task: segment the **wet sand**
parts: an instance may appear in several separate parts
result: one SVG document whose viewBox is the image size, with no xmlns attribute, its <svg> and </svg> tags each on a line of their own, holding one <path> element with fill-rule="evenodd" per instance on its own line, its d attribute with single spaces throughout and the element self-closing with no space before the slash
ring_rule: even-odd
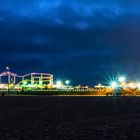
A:
<svg viewBox="0 0 140 140">
<path fill-rule="evenodd" d="M 53 96 L 28 96 L 24 97 L 22 96 L 18 97 L 0 97 L 0 140 L 36 140 L 48 139 L 52 140 L 73 139 L 77 140 L 78 139 L 97 139 L 101 140 L 124 139 L 140 139 L 140 97 L 85 97 L 81 97 Z"/>
</svg>

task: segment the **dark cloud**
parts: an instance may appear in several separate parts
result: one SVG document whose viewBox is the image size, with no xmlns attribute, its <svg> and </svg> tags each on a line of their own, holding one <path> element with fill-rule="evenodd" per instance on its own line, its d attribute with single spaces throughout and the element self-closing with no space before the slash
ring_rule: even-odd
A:
<svg viewBox="0 0 140 140">
<path fill-rule="evenodd" d="M 44 71 L 52 73 L 57 77 L 64 77 L 72 79 L 74 83 L 92 84 L 96 82 L 104 80 L 108 73 L 112 73 L 125 72 L 139 76 L 139 59 L 140 43 L 139 39 L 140 33 L 140 9 L 139 11 L 140 1 L 110 0 L 107 1 L 103 0 L 99 1 L 83 0 L 73 0 L 69 1 L 63 0 L 51 0 L 47 1 L 43 0 L 32 0 L 28 1 L 18 0 L 8 0 L 4 1 L 1 1 L 0 10 L 0 51 L 1 61 L 0 70 L 6 65 L 10 65 L 15 72 L 22 73 L 37 71 L 39 72 Z"/>
</svg>

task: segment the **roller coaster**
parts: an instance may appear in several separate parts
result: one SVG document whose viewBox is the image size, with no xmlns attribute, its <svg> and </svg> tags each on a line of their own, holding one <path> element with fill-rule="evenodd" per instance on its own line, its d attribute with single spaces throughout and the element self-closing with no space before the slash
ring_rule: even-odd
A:
<svg viewBox="0 0 140 140">
<path fill-rule="evenodd" d="M 9 70 L 9 68 L 6 68 L 6 71 L 5 71 L 1 73 L 0 74 L 0 89 L 6 90 L 6 89 L 8 90 L 12 89 L 19 90 L 23 90 L 40 89 L 46 89 L 53 88 L 53 75 L 48 73 L 31 73 L 24 75 L 21 76 L 14 73 Z M 5 78 L 6 76 L 6 80 Z"/>
</svg>

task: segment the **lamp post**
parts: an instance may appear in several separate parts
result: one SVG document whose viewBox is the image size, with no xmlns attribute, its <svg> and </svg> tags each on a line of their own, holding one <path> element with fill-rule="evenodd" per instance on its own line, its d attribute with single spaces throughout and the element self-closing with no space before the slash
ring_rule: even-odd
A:
<svg viewBox="0 0 140 140">
<path fill-rule="evenodd" d="M 10 90 L 10 74 L 9 67 L 6 67 L 6 73 L 8 77 L 8 87 L 7 91 L 9 94 Z"/>
<path fill-rule="evenodd" d="M 65 83 L 67 87 L 68 90 L 68 84 L 69 86 L 70 82 L 69 80 L 66 80 Z"/>
</svg>

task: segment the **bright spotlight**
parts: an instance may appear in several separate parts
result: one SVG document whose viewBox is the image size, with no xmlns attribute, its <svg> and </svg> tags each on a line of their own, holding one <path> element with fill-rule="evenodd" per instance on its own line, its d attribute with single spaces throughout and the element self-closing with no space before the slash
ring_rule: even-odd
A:
<svg viewBox="0 0 140 140">
<path fill-rule="evenodd" d="M 62 85 L 62 82 L 61 81 L 57 81 L 56 84 L 57 85 Z"/>
<path fill-rule="evenodd" d="M 57 81 L 56 84 L 57 89 L 58 88 L 62 88 L 62 81 Z"/>
<path fill-rule="evenodd" d="M 62 87 L 62 81 L 58 81 L 57 80 L 56 85 L 58 88 Z"/>
<path fill-rule="evenodd" d="M 112 83 L 111 81 L 111 86 L 112 88 L 116 88 L 118 86 L 117 82 L 113 81 Z"/>
<path fill-rule="evenodd" d="M 125 82 L 126 78 L 122 76 L 120 77 L 119 78 L 119 82 Z"/>
</svg>

